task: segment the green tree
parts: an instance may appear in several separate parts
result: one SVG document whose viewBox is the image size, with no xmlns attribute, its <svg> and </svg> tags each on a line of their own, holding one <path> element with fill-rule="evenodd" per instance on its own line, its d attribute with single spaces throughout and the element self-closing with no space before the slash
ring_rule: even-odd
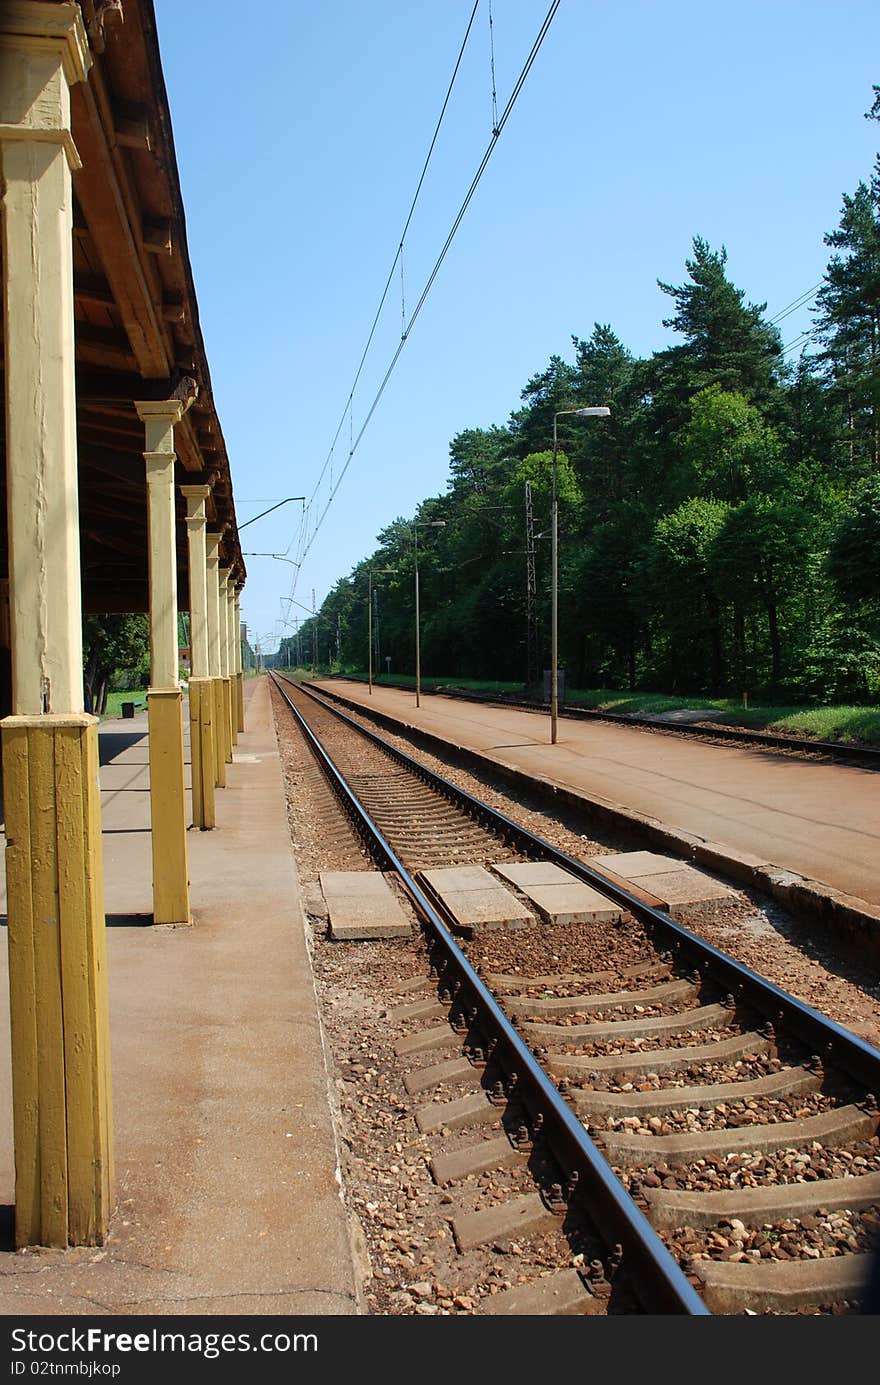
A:
<svg viewBox="0 0 880 1385">
<path fill-rule="evenodd" d="M 672 655 L 671 676 L 701 685 L 716 693 L 722 689 L 725 679 L 725 662 L 722 623 L 722 603 L 716 561 L 716 547 L 729 513 L 729 507 L 722 499 L 693 497 L 659 519 L 646 555 L 644 573 L 650 585 L 649 596 L 656 618 L 666 627 L 668 641 L 666 648 Z"/>
<path fill-rule="evenodd" d="M 839 227 L 824 238 L 833 251 L 817 301 L 816 327 L 825 346 L 822 356 L 832 394 L 842 411 L 845 433 L 847 463 L 851 473 L 880 465 L 880 158 L 868 183 L 860 182 L 854 195 L 844 195 Z"/>
<path fill-rule="evenodd" d="M 554 413 L 571 406 L 577 394 L 578 378 L 577 369 L 555 354 L 546 369 L 531 378 L 520 394 L 525 406 L 511 415 L 509 428 L 517 456 L 524 457 L 548 447 L 552 441 Z M 567 445 L 569 423 L 560 419 L 559 445 Z"/>
<path fill-rule="evenodd" d="M 810 517 L 792 497 L 757 495 L 728 510 L 723 529 L 715 542 L 715 559 L 719 572 L 723 573 L 728 593 L 747 607 L 757 605 L 766 618 L 770 656 L 769 689 L 771 696 L 777 696 L 783 677 L 784 652 L 780 612 L 785 599 L 797 590 L 802 581 L 810 545 Z"/>
<path fill-rule="evenodd" d="M 702 237 L 693 238 L 693 258 L 685 260 L 690 282 L 676 287 L 658 280 L 659 287 L 673 298 L 676 310 L 663 324 L 684 336 L 684 344 L 667 353 L 689 394 L 715 384 L 725 391 L 737 391 L 756 403 L 767 403 L 777 386 L 782 343 L 777 329 L 763 320 L 766 304 L 746 304 L 744 292 L 733 285 L 726 275 L 727 250 L 714 251 Z"/>
<path fill-rule="evenodd" d="M 880 611 L 880 477 L 871 477 L 860 484 L 853 494 L 850 506 L 841 518 L 832 542 L 829 555 L 829 569 L 837 590 L 845 601 L 855 607 Z"/>
<path fill-rule="evenodd" d="M 678 437 L 681 458 L 687 470 L 682 479 L 688 490 L 735 503 L 755 493 L 773 494 L 784 482 L 781 443 L 777 432 L 765 422 L 762 413 L 740 393 L 725 391 L 717 383 L 699 392 L 691 401 L 689 422 Z"/>
<path fill-rule="evenodd" d="M 115 676 L 125 670 L 132 670 L 139 682 L 148 672 L 149 650 L 149 625 L 147 616 L 136 614 L 108 614 L 104 615 L 86 615 L 83 620 L 84 689 L 87 709 L 99 715 L 105 711 L 109 686 Z"/>
</svg>

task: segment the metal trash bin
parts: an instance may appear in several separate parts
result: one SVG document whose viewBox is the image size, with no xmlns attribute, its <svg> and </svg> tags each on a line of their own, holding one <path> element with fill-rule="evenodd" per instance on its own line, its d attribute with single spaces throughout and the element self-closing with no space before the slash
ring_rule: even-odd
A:
<svg viewBox="0 0 880 1385">
<path fill-rule="evenodd" d="M 125 719 L 133 718 L 135 714 L 135 703 L 132 701 L 125 701 L 121 703 L 121 716 Z"/>
</svg>

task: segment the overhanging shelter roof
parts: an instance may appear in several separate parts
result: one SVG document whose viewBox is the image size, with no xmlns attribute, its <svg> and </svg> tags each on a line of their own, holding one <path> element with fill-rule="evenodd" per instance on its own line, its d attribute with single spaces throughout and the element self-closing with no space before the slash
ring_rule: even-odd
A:
<svg viewBox="0 0 880 1385">
<path fill-rule="evenodd" d="M 74 174 L 74 284 L 80 528 L 84 609 L 94 612 L 148 609 L 147 514 L 143 426 L 134 408 L 134 400 L 190 396 L 197 390 L 196 399 L 175 430 L 177 481 L 184 484 L 213 483 L 208 505 L 209 527 L 222 532 L 221 559 L 243 581 L 245 571 L 237 530 L 230 465 L 212 391 L 187 244 L 183 204 L 152 0 L 82 0 L 81 8 L 93 60 L 87 80 L 71 87 L 72 134 L 83 167 Z M 178 524 L 179 598 L 184 609 L 189 602 L 186 527 Z M 178 497 L 181 520 L 186 508 Z"/>
</svg>

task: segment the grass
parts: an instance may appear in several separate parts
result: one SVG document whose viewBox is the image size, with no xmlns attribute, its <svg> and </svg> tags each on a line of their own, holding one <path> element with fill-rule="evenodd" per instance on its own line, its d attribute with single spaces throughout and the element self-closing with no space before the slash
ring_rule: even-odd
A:
<svg viewBox="0 0 880 1385">
<path fill-rule="evenodd" d="M 121 716 L 121 703 L 127 701 L 140 702 L 146 705 L 146 689 L 136 690 L 115 691 L 108 694 L 106 711 L 101 716 L 101 721 Z M 144 709 L 139 707 L 138 712 Z"/>
<path fill-rule="evenodd" d="M 807 707 L 802 705 L 751 703 L 746 709 L 739 698 L 684 697 L 654 692 L 633 692 L 617 690 L 567 688 L 566 700 L 572 705 L 621 714 L 640 715 L 687 709 L 711 709 L 719 713 L 719 722 L 784 735 L 799 735 L 824 740 L 880 746 L 880 706 L 845 704 Z M 460 678 L 423 677 L 422 686 L 425 691 L 457 690 L 523 696 L 522 682 Z M 377 686 L 415 687 L 415 676 L 402 674 L 373 678 Z"/>
</svg>

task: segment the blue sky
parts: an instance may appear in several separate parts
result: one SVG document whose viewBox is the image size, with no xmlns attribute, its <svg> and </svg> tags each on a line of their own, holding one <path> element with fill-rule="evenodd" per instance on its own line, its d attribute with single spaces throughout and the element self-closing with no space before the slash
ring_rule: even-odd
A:
<svg viewBox="0 0 880 1385">
<path fill-rule="evenodd" d="M 633 353 L 649 353 L 669 340 L 661 321 L 670 306 L 655 281 L 681 282 L 693 235 L 728 248 L 730 277 L 772 315 L 820 281 L 828 256 L 822 235 L 837 224 L 842 195 L 870 173 L 879 127 L 863 118 L 880 75 L 880 7 L 867 0 L 700 0 L 563 1 L 404 352 L 299 573 L 294 600 L 308 607 L 374 548 L 377 531 L 446 486 L 449 441 L 460 429 L 506 422 L 528 378 L 598 322 L 609 322 Z M 230 454 L 239 524 L 286 495 L 312 495 L 343 412 L 472 8 L 473 0 L 338 0 L 331 6 L 267 0 L 251 15 L 229 0 L 155 0 L 197 295 L 217 406 Z M 403 305 L 411 312 L 492 134 L 488 0 L 482 2 L 404 249 Z M 550 0 L 493 0 L 496 84 L 500 112 L 543 21 Z M 253 633 L 278 641 L 289 594 L 295 567 L 269 558 L 249 557 L 242 613 Z M 353 401 L 351 427 L 356 436 L 401 336 L 400 277 L 396 277 Z M 243 548 L 296 555 L 302 506 L 294 502 L 242 533 Z M 348 417 L 311 512 L 316 517 L 348 456 Z M 787 343 L 810 326 L 808 307 L 780 324 Z"/>
</svg>

